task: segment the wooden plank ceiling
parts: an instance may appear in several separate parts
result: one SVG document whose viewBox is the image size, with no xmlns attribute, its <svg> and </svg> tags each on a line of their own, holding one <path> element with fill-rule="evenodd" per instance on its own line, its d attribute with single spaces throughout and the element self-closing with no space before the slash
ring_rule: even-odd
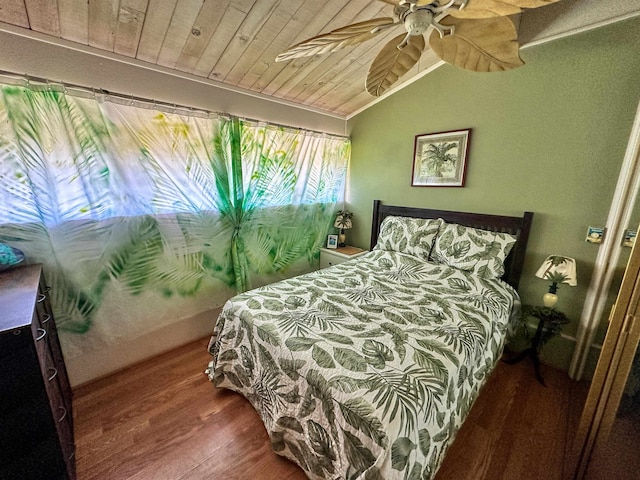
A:
<svg viewBox="0 0 640 480">
<path fill-rule="evenodd" d="M 367 42 L 332 54 L 280 63 L 274 63 L 275 57 L 290 46 L 308 38 L 348 24 L 378 17 L 393 17 L 393 7 L 386 2 L 370 0 L 34 0 L 1 0 L 0 5 L 0 21 L 51 36 L 86 45 L 127 57 L 192 74 L 341 116 L 348 115 L 374 100 L 363 88 L 369 65 L 387 41 L 402 32 L 402 27 L 394 27 Z M 400 80 L 406 81 L 438 60 L 430 51 L 426 51 L 417 65 Z"/>
</svg>

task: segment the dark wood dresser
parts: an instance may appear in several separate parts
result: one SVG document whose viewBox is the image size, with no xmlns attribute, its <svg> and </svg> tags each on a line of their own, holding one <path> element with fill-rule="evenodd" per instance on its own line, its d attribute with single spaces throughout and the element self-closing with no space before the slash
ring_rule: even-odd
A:
<svg viewBox="0 0 640 480">
<path fill-rule="evenodd" d="M 73 435 L 72 394 L 48 296 L 49 289 L 45 286 L 41 265 L 27 265 L 0 272 L 0 480 L 34 480 L 75 479 L 75 449 Z"/>
</svg>

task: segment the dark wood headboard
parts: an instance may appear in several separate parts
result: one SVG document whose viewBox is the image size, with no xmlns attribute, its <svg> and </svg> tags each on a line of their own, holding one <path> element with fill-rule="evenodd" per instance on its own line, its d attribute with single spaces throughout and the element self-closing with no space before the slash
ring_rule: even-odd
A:
<svg viewBox="0 0 640 480">
<path fill-rule="evenodd" d="M 517 289 L 522 271 L 527 243 L 533 216 L 533 212 L 525 212 L 522 217 L 517 217 L 496 215 L 449 211 L 397 206 L 383 205 L 380 200 L 374 200 L 373 208 L 372 229 L 370 248 L 372 249 L 376 245 L 380 226 L 385 217 L 390 215 L 419 218 L 441 218 L 447 222 L 487 230 L 512 234 L 518 238 L 516 243 L 505 262 L 505 272 L 502 279 Z"/>
</svg>

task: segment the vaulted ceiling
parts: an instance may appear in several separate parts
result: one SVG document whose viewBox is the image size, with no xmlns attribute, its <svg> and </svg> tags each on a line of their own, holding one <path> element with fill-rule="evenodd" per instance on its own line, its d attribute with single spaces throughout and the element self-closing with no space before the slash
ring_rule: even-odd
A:
<svg viewBox="0 0 640 480">
<path fill-rule="evenodd" d="M 1 0 L 0 5 L 0 22 L 51 37 L 90 46 L 96 49 L 182 72 L 297 104 L 320 111 L 346 117 L 375 100 L 363 88 L 369 65 L 387 41 L 402 32 L 401 27 L 391 28 L 371 40 L 331 54 L 276 63 L 275 57 L 290 46 L 311 37 L 345 25 L 378 17 L 393 17 L 393 6 L 387 1 L 360 0 Z M 417 64 L 399 80 L 399 87 L 439 64 L 439 59 L 427 48 Z M 564 6 L 553 5 L 535 10 L 553 9 L 548 16 L 572 18 L 569 13 L 584 4 L 597 4 L 592 0 L 563 0 Z M 610 10 L 617 4 L 600 1 Z M 552 19 L 542 17 L 542 23 L 553 23 Z M 570 22 L 565 30 L 577 27 Z M 538 33 L 545 28 L 536 25 Z"/>
</svg>

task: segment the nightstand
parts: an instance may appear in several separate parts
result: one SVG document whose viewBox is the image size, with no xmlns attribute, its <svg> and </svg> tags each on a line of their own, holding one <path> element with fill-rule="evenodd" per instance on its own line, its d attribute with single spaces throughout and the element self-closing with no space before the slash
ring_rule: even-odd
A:
<svg viewBox="0 0 640 480">
<path fill-rule="evenodd" d="M 505 362 L 509 364 L 514 364 L 527 357 L 532 358 L 536 377 L 541 384 L 546 386 L 540 372 L 539 358 L 539 354 L 544 344 L 553 337 L 560 333 L 563 325 L 569 323 L 568 317 L 563 313 L 553 308 L 536 306 L 523 305 L 523 319 L 525 320 L 530 317 L 538 320 L 536 332 L 531 342 L 530 347 L 517 354 L 515 357 L 506 359 Z"/>
<path fill-rule="evenodd" d="M 320 268 L 325 268 L 334 265 L 336 265 L 351 259 L 356 258 L 368 252 L 367 251 L 359 248 L 347 245 L 347 246 L 334 249 L 320 248 Z"/>
</svg>

